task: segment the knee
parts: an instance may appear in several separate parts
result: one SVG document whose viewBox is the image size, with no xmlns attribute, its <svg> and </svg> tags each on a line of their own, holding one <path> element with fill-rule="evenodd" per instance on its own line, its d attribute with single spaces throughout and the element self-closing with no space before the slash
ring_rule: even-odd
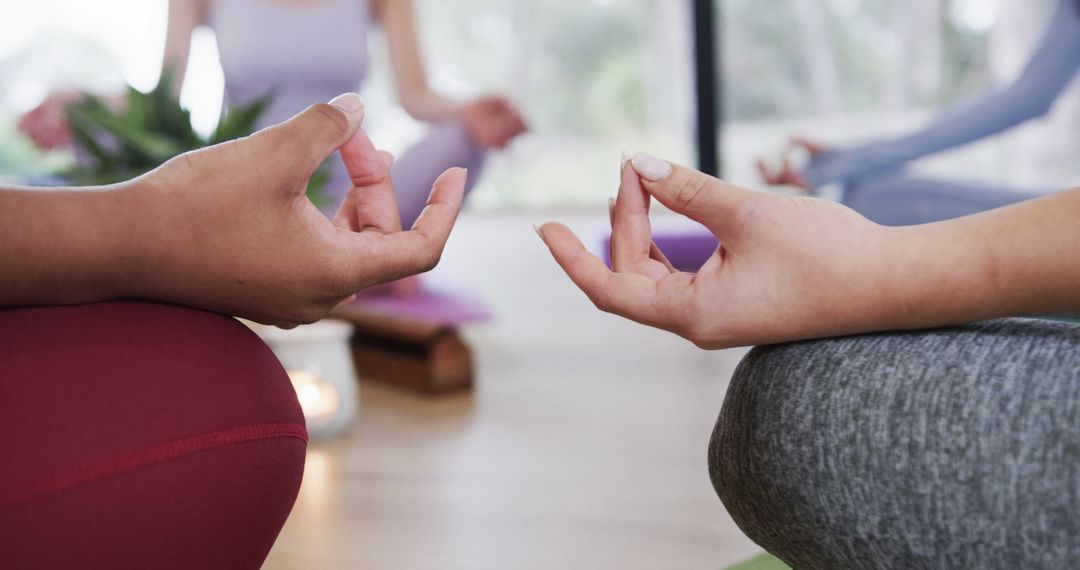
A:
<svg viewBox="0 0 1080 570">
<path fill-rule="evenodd" d="M 482 146 L 471 133 L 466 124 L 457 118 L 433 125 L 427 141 L 438 154 L 447 158 L 449 162 L 471 170 L 482 167 L 488 155 L 488 150 Z"/>
<path fill-rule="evenodd" d="M 59 418 L 84 418 L 105 436 L 120 440 L 146 440 L 203 433 L 261 424 L 303 424 L 303 417 L 287 376 L 270 350 L 252 332 L 233 318 L 185 308 L 147 302 L 121 302 L 69 307 L 19 309 L 0 312 L 0 358 L 5 364 L 4 416 L 17 418 L 27 432 Z"/>
<path fill-rule="evenodd" d="M 809 460 L 789 438 L 795 436 L 790 428 L 807 420 L 807 411 L 798 405 L 801 390 L 796 379 L 785 366 L 791 357 L 790 350 L 773 347 L 756 348 L 746 356 L 734 374 L 710 442 L 709 455 L 710 476 L 717 494 L 740 529 L 761 546 L 791 563 L 788 542 L 792 537 L 783 523 L 790 519 L 791 511 L 811 490 L 806 487 L 807 482 L 788 477 L 790 465 Z"/>
<path fill-rule="evenodd" d="M 828 374 L 839 369 L 847 358 L 844 344 L 833 341 L 817 341 L 753 349 L 735 372 L 709 446 L 710 475 L 715 489 L 734 521 L 751 539 L 792 566 L 802 568 L 850 568 L 844 542 L 850 538 L 838 530 L 851 521 L 839 521 L 829 510 L 830 497 L 845 496 L 845 475 L 832 460 L 844 454 L 844 446 L 851 429 L 840 426 L 829 395 L 843 393 L 844 374 Z"/>
<path fill-rule="evenodd" d="M 1049 553 L 1076 553 L 1072 501 L 1059 494 L 1077 480 L 1071 434 L 1078 433 L 1075 348 L 1080 328 L 1028 321 L 996 321 L 963 327 L 824 340 L 754 349 L 743 361 L 733 378 L 711 442 L 710 469 L 715 488 L 734 520 L 751 539 L 798 568 L 841 568 L 866 566 L 921 567 L 948 560 L 951 567 L 982 567 L 1007 559 L 1024 561 L 1009 566 L 1026 567 L 1048 559 Z M 1033 475 L 1018 479 L 1013 468 Z"/>
<path fill-rule="evenodd" d="M 250 330 L 231 318 L 178 307 L 134 302 L 71 307 L 22 309 L 0 312 L 0 361 L 5 362 L 5 374 L 0 380 L 6 396 L 0 403 L 0 447 L 19 470 L 0 470 L 0 526 L 6 536 L 21 536 L 21 548 L 6 555 L 33 562 L 29 567 L 62 566 L 68 561 L 101 559 L 128 560 L 158 556 L 153 565 L 173 567 L 216 565 L 258 567 L 277 535 L 298 493 L 306 446 L 305 422 L 288 378 L 273 354 Z"/>
</svg>

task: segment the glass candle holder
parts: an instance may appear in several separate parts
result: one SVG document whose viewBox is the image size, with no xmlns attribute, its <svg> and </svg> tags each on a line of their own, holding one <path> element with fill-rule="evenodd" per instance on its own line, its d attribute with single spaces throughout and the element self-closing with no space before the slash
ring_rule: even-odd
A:
<svg viewBox="0 0 1080 570">
<path fill-rule="evenodd" d="M 288 373 L 305 416 L 309 435 L 314 440 L 334 438 L 344 432 L 355 419 L 358 405 L 358 393 L 355 369 L 349 346 L 349 340 L 353 331 L 353 326 L 337 321 L 324 321 L 290 330 L 283 330 L 271 327 L 256 327 L 256 331 L 275 353 Z"/>
</svg>

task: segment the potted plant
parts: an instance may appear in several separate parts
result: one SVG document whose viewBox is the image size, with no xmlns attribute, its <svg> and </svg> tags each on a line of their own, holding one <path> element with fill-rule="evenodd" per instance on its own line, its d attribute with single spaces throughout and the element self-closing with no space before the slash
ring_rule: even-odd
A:
<svg viewBox="0 0 1080 570">
<path fill-rule="evenodd" d="M 176 155 L 250 135 L 273 97 L 269 94 L 249 104 L 231 108 L 222 117 L 214 131 L 206 138 L 192 128 L 190 112 L 181 106 L 178 96 L 173 93 L 173 73 L 166 68 L 156 88 L 146 94 L 134 88 L 128 88 L 122 110 L 112 110 L 99 96 L 87 95 L 67 108 L 68 123 L 77 147 L 80 160 L 63 175 L 76 185 L 105 185 L 131 179 L 152 170 Z M 329 178 L 325 168 L 320 168 L 309 181 L 308 196 L 318 207 L 324 201 L 319 192 Z"/>
</svg>

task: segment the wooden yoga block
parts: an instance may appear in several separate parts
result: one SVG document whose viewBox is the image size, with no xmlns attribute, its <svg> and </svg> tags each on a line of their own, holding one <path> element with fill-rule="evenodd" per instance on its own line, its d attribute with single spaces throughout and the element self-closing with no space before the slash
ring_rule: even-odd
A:
<svg viewBox="0 0 1080 570">
<path fill-rule="evenodd" d="M 352 339 L 352 352 L 358 376 L 434 395 L 470 390 L 473 384 L 474 368 L 471 349 L 454 327 L 413 317 L 394 315 L 352 304 L 336 308 L 332 316 L 353 324 L 357 330 Z"/>
</svg>

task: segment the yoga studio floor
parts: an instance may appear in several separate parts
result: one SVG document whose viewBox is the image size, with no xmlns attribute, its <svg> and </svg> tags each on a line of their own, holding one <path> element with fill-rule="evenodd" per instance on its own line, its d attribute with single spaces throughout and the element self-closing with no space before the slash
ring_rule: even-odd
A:
<svg viewBox="0 0 1080 570">
<path fill-rule="evenodd" d="M 754 556 L 759 550 L 738 531 L 712 490 L 706 466 L 706 446 L 729 379 L 744 351 L 703 352 L 673 336 L 641 327 L 598 312 L 564 277 L 530 227 L 541 219 L 468 215 L 461 220 L 432 282 L 479 296 L 498 314 L 492 322 L 466 330 L 478 361 L 477 385 L 474 394 L 432 400 L 362 381 L 359 419 L 339 441 L 311 444 L 303 484 L 296 507 L 265 567 L 273 569 L 293 568 L 431 570 L 722 568 Z M 559 216 L 595 244 L 603 219 Z"/>
</svg>

